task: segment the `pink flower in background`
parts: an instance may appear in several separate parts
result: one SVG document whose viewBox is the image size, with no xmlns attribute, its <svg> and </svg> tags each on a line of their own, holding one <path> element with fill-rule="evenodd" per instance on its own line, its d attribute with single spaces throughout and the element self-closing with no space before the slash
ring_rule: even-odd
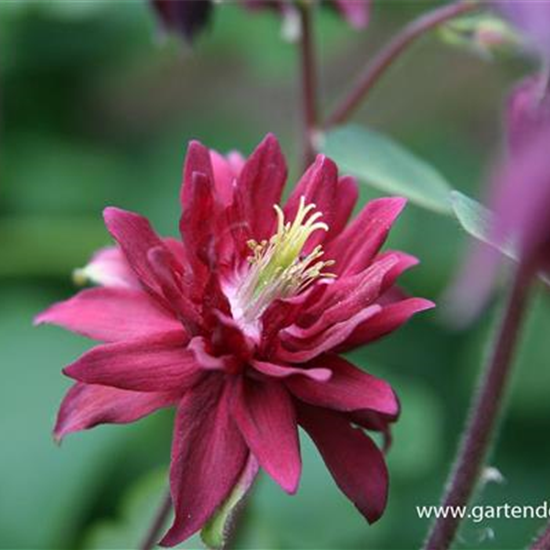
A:
<svg viewBox="0 0 550 550">
<path fill-rule="evenodd" d="M 546 0 L 493 0 L 493 4 L 497 10 L 522 32 L 526 39 L 528 47 L 535 53 L 541 57 L 544 63 L 550 62 L 550 1 Z"/>
<path fill-rule="evenodd" d="M 398 419 L 399 405 L 393 390 L 386 382 L 359 369 L 338 354 L 377 339 L 399 327 L 414 314 L 434 306 L 428 300 L 407 297 L 394 283 L 401 273 L 418 262 L 400 251 L 379 252 L 393 223 L 406 202 L 399 197 L 370 201 L 353 221 L 348 221 L 357 199 L 356 182 L 350 177 L 339 177 L 335 163 L 319 155 L 283 206 L 279 206 L 288 170 L 276 138 L 268 135 L 246 162 L 238 153 L 224 157 L 194 141 L 189 145 L 181 192 L 180 239 L 159 238 L 143 216 L 115 208 L 105 209 L 105 224 L 118 244 L 96 254 L 89 265 L 77 274 L 99 284 L 49 308 L 37 317 L 37 323 L 53 323 L 102 342 L 63 371 L 76 381 L 61 405 L 55 429 L 56 438 L 103 423 L 130 423 L 162 407 L 177 406 L 169 479 L 176 519 L 161 544 L 174 546 L 200 529 L 244 476 L 248 486 L 260 466 L 289 494 L 296 492 L 302 470 L 297 425 L 308 431 L 338 485 L 370 523 L 379 519 L 386 505 L 388 477 L 383 454 L 363 429 L 387 432 L 390 423 Z"/>
<path fill-rule="evenodd" d="M 534 136 L 550 125 L 550 95 L 545 77 L 541 75 L 528 77 L 519 83 L 513 90 L 508 100 L 506 123 L 509 147 L 516 152 L 525 145 L 530 146 Z"/>
<path fill-rule="evenodd" d="M 517 135 L 522 139 L 514 145 L 496 167 L 491 184 L 490 206 L 496 216 L 491 235 L 492 241 L 503 246 L 514 244 L 519 262 L 528 263 L 533 269 L 548 271 L 550 267 L 550 177 L 550 118 L 544 123 L 538 119 L 536 125 L 523 128 L 523 132 Z M 492 247 L 478 245 L 468 261 L 452 293 L 455 313 L 466 321 L 476 315 L 485 304 L 492 290 L 498 269 L 502 261 L 502 254 Z"/>
</svg>

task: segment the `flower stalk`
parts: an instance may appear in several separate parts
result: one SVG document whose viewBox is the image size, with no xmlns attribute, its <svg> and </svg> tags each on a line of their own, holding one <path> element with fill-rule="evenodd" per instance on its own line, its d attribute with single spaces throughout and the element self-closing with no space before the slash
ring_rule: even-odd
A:
<svg viewBox="0 0 550 550">
<path fill-rule="evenodd" d="M 303 134 L 303 162 L 305 168 L 314 160 L 315 154 L 315 136 L 318 124 L 317 73 L 313 32 L 312 9 L 311 4 L 304 2 L 298 5 L 298 11 L 300 23 L 300 36 L 299 41 L 301 86 L 302 98 Z"/>
<path fill-rule="evenodd" d="M 490 444 L 494 436 L 511 372 L 512 362 L 519 338 L 520 330 L 526 314 L 530 287 L 535 273 L 532 262 L 521 262 L 515 273 L 507 302 L 505 306 L 493 349 L 481 378 L 481 382 L 473 402 L 462 439 L 442 503 L 443 507 L 458 507 L 467 505 L 478 481 Z M 435 549 L 447 550 L 453 542 L 459 526 L 460 518 L 449 515 L 436 520 L 424 546 L 425 550 Z"/>
<path fill-rule="evenodd" d="M 328 128 L 345 122 L 361 104 L 379 80 L 409 46 L 426 33 L 454 18 L 478 8 L 478 3 L 474 0 L 462 0 L 458 2 L 437 8 L 422 15 L 409 23 L 388 42 L 373 59 L 368 61 L 363 72 L 359 76 L 352 88 L 328 118 L 326 124 Z"/>
<path fill-rule="evenodd" d="M 530 547 L 530 550 L 547 550 L 550 546 L 550 522 Z"/>
<path fill-rule="evenodd" d="M 157 546 L 162 536 L 170 514 L 172 510 L 172 504 L 170 492 L 168 491 L 166 495 L 164 496 L 159 508 L 140 546 L 140 550 L 151 550 Z"/>
</svg>

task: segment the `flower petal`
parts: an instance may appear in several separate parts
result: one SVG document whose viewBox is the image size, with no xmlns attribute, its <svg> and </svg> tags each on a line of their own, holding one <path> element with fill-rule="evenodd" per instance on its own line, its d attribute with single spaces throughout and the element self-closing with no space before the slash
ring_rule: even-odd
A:
<svg viewBox="0 0 550 550">
<path fill-rule="evenodd" d="M 336 193 L 336 203 L 334 206 L 334 214 L 329 229 L 326 240 L 327 241 L 337 236 L 344 229 L 350 218 L 358 198 L 358 187 L 356 179 L 350 176 L 343 176 L 339 178 Z"/>
<path fill-rule="evenodd" d="M 104 220 L 109 231 L 118 243 L 130 265 L 142 283 L 148 288 L 155 292 L 160 294 L 159 287 L 155 276 L 150 267 L 147 254 L 149 250 L 158 247 L 163 248 L 167 247 L 154 231 L 147 219 L 135 213 L 108 206 L 104 211 Z M 175 257 L 169 252 L 173 262 L 173 268 L 181 271 L 181 267 Z"/>
<path fill-rule="evenodd" d="M 393 198 L 383 198 L 374 200 L 368 203 L 348 227 L 336 238 L 326 245 L 325 257 L 332 259 L 336 262 L 331 271 L 340 276 L 355 274 L 365 269 L 370 263 L 386 239 L 393 223 L 406 204 L 406 199 L 398 197 Z"/>
<path fill-rule="evenodd" d="M 77 282 L 82 281 L 83 284 L 87 282 L 107 287 L 116 288 L 126 288 L 141 289 L 140 281 L 128 263 L 121 250 L 118 246 L 110 246 L 102 249 L 96 252 L 85 267 L 75 270 L 74 277 Z"/>
<path fill-rule="evenodd" d="M 47 323 L 57 325 L 93 339 L 109 342 L 113 342 L 158 334 L 183 329 L 179 321 L 147 294 L 143 291 L 139 290 L 116 288 L 92 288 L 80 292 L 70 299 L 51 306 L 35 318 L 35 324 Z"/>
<path fill-rule="evenodd" d="M 242 170 L 245 160 L 238 152 L 232 152 L 226 157 L 213 150 L 210 150 L 210 156 L 213 170 L 215 187 L 220 202 L 223 206 L 227 206 L 232 202 L 233 192 L 238 177 Z"/>
<path fill-rule="evenodd" d="M 208 180 L 209 185 L 213 185 L 214 177 L 210 151 L 202 144 L 195 140 L 189 142 L 185 160 L 183 174 L 183 182 L 180 192 L 180 196 L 182 211 L 191 208 L 194 192 L 195 194 L 193 180 L 195 174 L 201 174 Z"/>
<path fill-rule="evenodd" d="M 305 310 L 304 315 L 311 323 L 298 330 L 292 327 L 282 334 L 283 339 L 289 334 L 304 339 L 312 338 L 333 325 L 350 319 L 378 300 L 383 290 L 383 286 L 387 279 L 394 279 L 394 274 L 401 260 L 396 256 L 389 254 L 373 262 L 367 269 L 353 276 L 343 276 L 326 286 L 326 290 L 321 299 Z M 300 319 L 296 325 L 300 325 Z"/>
<path fill-rule="evenodd" d="M 305 363 L 322 354 L 331 351 L 346 341 L 356 328 L 358 326 L 379 313 L 382 308 L 378 305 L 372 305 L 360 311 L 348 319 L 346 319 L 331 326 L 322 332 L 310 338 L 303 338 L 307 331 L 294 324 L 281 332 L 280 337 L 282 344 L 276 352 L 277 358 L 284 362 L 297 363 Z"/>
<path fill-rule="evenodd" d="M 291 494 L 295 493 L 298 487 L 301 470 L 301 461 L 295 413 L 293 404 L 286 388 L 278 382 L 269 380 L 263 381 L 256 381 L 242 376 L 237 383 L 236 391 L 232 403 L 233 416 L 249 448 L 266 472 L 287 492 Z"/>
<path fill-rule="evenodd" d="M 292 220 L 296 217 L 301 199 L 303 196 L 306 204 L 314 203 L 318 212 L 322 213 L 321 221 L 327 224 L 329 228 L 332 226 L 338 202 L 337 198 L 338 170 L 336 164 L 324 155 L 317 155 L 316 159 L 307 170 L 298 183 L 292 194 L 289 198 L 284 208 L 285 218 Z M 324 241 L 327 236 L 325 231 L 317 231 L 309 237 L 302 253 L 307 254 L 317 245 Z"/>
<path fill-rule="evenodd" d="M 187 336 L 181 332 L 166 333 L 153 338 L 147 338 L 98 346 L 90 350 L 63 370 L 66 375 L 79 381 L 89 384 L 99 384 L 128 390 L 150 392 L 177 390 L 182 391 L 195 383 L 200 376 L 200 368 L 192 351 L 186 349 Z"/>
<path fill-rule="evenodd" d="M 180 392 L 148 392 L 144 393 L 124 390 L 105 386 L 84 384 L 79 382 L 72 386 L 67 393 L 61 405 L 54 430 L 54 436 L 57 441 L 61 441 L 67 434 L 91 428 L 99 424 L 109 423 L 122 424 L 133 422 L 161 408 L 175 405 L 180 397 Z"/>
<path fill-rule="evenodd" d="M 319 382 L 326 381 L 331 377 L 332 373 L 329 369 L 319 368 L 297 368 L 286 365 L 282 365 L 256 360 L 251 362 L 251 366 L 261 373 L 271 377 L 280 379 L 295 375 L 308 377 Z"/>
<path fill-rule="evenodd" d="M 432 301 L 421 298 L 407 298 L 383 307 L 380 312 L 363 323 L 358 326 L 342 344 L 338 348 L 338 352 L 349 350 L 373 341 L 395 330 L 410 319 L 416 313 L 433 308 L 435 305 Z"/>
<path fill-rule="evenodd" d="M 326 355 L 317 359 L 312 363 L 319 368 L 329 368 L 332 372 L 332 376 L 327 382 L 318 382 L 305 377 L 291 377 L 286 382 L 287 386 L 297 398 L 312 405 L 348 412 L 364 409 L 368 409 L 389 415 L 396 415 L 399 410 L 399 403 L 390 385 L 385 381 L 363 371 L 342 358 L 335 355 Z"/>
<path fill-rule="evenodd" d="M 174 431 L 170 475 L 172 500 L 175 510 L 174 523 L 161 542 L 162 546 L 173 546 L 181 542 L 199 530 L 228 496 L 237 482 L 247 460 L 248 450 L 238 429 L 231 418 L 229 407 L 229 387 L 218 374 L 212 374 L 200 384 L 184 395 L 179 406 Z"/>
<path fill-rule="evenodd" d="M 299 421 L 315 443 L 339 488 L 355 505 L 370 523 L 377 521 L 383 513 L 387 503 L 388 487 L 388 473 L 382 453 L 370 438 L 361 429 L 353 428 L 343 415 L 324 409 L 302 406 L 299 409 Z"/>
<path fill-rule="evenodd" d="M 279 204 L 282 192 L 287 176 L 287 169 L 285 160 L 278 142 L 274 135 L 268 134 L 246 161 L 238 178 L 234 199 L 239 205 L 240 214 L 244 217 L 239 221 L 247 220 L 250 224 L 250 237 L 258 241 L 271 237 L 276 220 L 276 215 L 272 205 Z"/>
</svg>

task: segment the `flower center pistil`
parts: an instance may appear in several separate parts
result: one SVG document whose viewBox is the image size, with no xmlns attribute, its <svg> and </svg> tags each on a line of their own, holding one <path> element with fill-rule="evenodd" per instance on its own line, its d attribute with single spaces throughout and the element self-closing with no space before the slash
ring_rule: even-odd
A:
<svg viewBox="0 0 550 550">
<path fill-rule="evenodd" d="M 293 222 L 285 221 L 284 213 L 278 205 L 274 205 L 277 216 L 277 231 L 270 239 L 259 242 L 252 240 L 247 243 L 253 253 L 248 259 L 250 266 L 240 284 L 235 296 L 239 318 L 246 323 L 255 323 L 273 300 L 290 297 L 301 292 L 319 278 L 335 277 L 334 274 L 323 272 L 325 268 L 334 264 L 332 260 L 320 260 L 324 253 L 320 244 L 304 256 L 302 252 L 310 236 L 317 230 L 328 231 L 328 225 L 318 220 L 323 216 L 312 202 L 306 206 L 305 197 L 301 196 L 298 210 Z"/>
</svg>

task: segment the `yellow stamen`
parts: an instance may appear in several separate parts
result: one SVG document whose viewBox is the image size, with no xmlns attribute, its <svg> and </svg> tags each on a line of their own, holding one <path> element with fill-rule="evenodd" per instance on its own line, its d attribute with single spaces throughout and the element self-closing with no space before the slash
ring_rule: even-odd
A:
<svg viewBox="0 0 550 550">
<path fill-rule="evenodd" d="M 323 255 L 322 245 L 318 245 L 306 256 L 302 258 L 302 251 L 310 236 L 317 230 L 328 231 L 328 225 L 318 220 L 322 217 L 322 212 L 316 211 L 316 204 L 306 204 L 303 195 L 300 199 L 298 211 L 292 222 L 286 221 L 282 210 L 278 205 L 274 205 L 277 216 L 277 232 L 267 241 L 257 242 L 252 240 L 247 243 L 253 253 L 249 259 L 250 267 L 237 293 L 239 308 L 245 321 L 255 321 L 272 301 L 278 298 L 287 298 L 300 292 L 320 278 L 334 277 L 334 274 L 324 272 L 323 269 L 334 264 L 331 260 L 319 260 Z"/>
</svg>

